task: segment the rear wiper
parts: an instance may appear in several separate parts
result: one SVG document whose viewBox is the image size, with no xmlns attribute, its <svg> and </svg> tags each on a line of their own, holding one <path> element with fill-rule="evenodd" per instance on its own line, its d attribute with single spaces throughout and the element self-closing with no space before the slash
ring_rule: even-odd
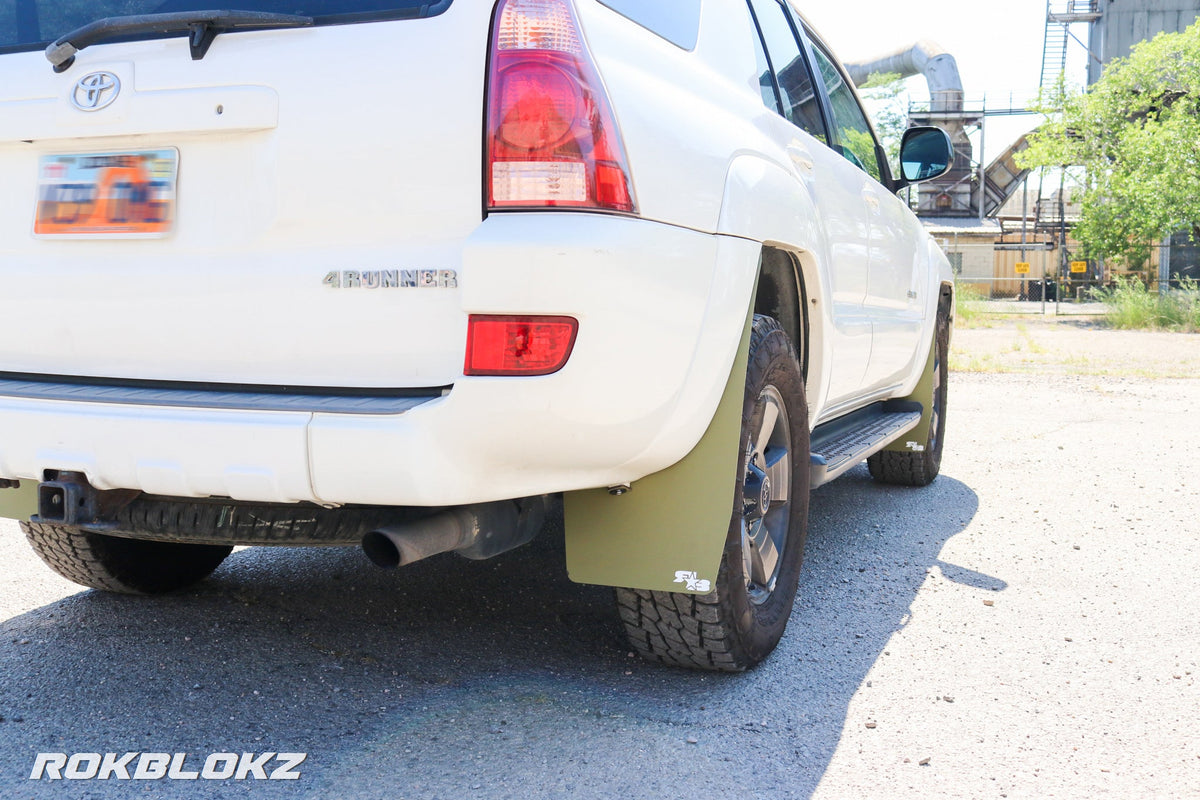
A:
<svg viewBox="0 0 1200 800">
<path fill-rule="evenodd" d="M 45 54 L 58 74 L 66 70 L 73 64 L 77 52 L 92 44 L 115 37 L 145 34 L 188 33 L 192 60 L 201 60 L 218 34 L 237 29 L 299 27 L 313 25 L 313 17 L 295 15 L 245 11 L 209 10 L 202 11 L 109 17 L 86 24 L 59 38 L 46 48 Z"/>
</svg>

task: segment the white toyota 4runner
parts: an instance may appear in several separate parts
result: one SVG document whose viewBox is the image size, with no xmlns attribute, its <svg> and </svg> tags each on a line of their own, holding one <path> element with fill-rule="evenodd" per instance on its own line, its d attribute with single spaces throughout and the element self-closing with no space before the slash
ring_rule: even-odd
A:
<svg viewBox="0 0 1200 800">
<path fill-rule="evenodd" d="M 781 638 L 797 588 L 810 490 L 866 459 L 879 481 L 924 485 L 937 476 L 942 448 L 953 283 L 946 259 L 896 193 L 950 168 L 952 147 L 939 129 L 909 129 L 896 168 L 888 164 L 845 71 L 792 5 L 775 0 L 250 0 L 220 12 L 203 0 L 0 0 L 0 504 L 51 568 L 84 586 L 135 594 L 169 591 L 206 577 L 236 545 L 362 545 L 374 562 L 390 567 L 446 551 L 483 559 L 525 543 L 540 529 L 548 507 L 563 508 L 568 572 L 575 581 L 612 585 L 633 647 L 665 663 L 736 671 L 760 662 Z"/>
</svg>

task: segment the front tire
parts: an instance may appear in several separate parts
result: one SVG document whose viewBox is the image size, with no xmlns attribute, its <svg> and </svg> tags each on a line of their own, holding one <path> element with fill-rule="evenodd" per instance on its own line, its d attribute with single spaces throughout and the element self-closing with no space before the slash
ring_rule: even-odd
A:
<svg viewBox="0 0 1200 800">
<path fill-rule="evenodd" d="M 936 332 L 936 343 L 931 357 L 934 358 L 933 375 L 933 406 L 928 435 L 922 451 L 912 452 L 881 451 L 867 458 L 868 468 L 872 478 L 881 483 L 919 487 L 929 485 L 939 475 L 944 443 L 948 392 L 948 357 L 949 327 L 946 317 L 939 317 Z"/>
<path fill-rule="evenodd" d="M 149 595 L 165 593 L 186 587 L 208 576 L 231 553 L 231 546 L 175 543 L 134 539 L 87 532 L 73 527 L 25 522 L 20 522 L 21 527 L 34 550 L 47 565 L 64 578 L 87 587 L 116 593 Z"/>
<path fill-rule="evenodd" d="M 742 413 L 739 475 L 725 548 L 713 590 L 704 595 L 617 589 L 619 611 L 632 647 L 646 658 L 673 665 L 724 671 L 741 671 L 756 665 L 773 650 L 783 635 L 794 602 L 806 535 L 810 473 L 808 412 L 799 361 L 788 335 L 772 317 L 754 316 Z"/>
</svg>

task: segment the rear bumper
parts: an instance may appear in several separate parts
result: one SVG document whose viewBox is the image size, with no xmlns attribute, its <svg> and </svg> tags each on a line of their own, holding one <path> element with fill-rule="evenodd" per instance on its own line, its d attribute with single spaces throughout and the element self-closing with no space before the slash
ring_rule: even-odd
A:
<svg viewBox="0 0 1200 800">
<path fill-rule="evenodd" d="M 79 399 L 0 395 L 0 476 L 38 480 L 46 469 L 82 471 L 98 489 L 124 488 L 177 497 L 223 496 L 248 501 L 438 505 L 470 503 L 631 482 L 675 463 L 692 449 L 710 422 L 732 365 L 754 281 L 759 245 L 742 239 L 709 235 L 643 220 L 591 214 L 497 214 L 485 221 L 463 245 L 460 277 L 462 329 L 470 313 L 565 314 L 579 319 L 579 335 L 568 365 L 553 375 L 521 378 L 460 376 L 445 395 L 410 403 L 402 413 L 355 413 L 340 409 L 237 408 L 150 403 L 108 402 L 96 396 Z"/>
</svg>

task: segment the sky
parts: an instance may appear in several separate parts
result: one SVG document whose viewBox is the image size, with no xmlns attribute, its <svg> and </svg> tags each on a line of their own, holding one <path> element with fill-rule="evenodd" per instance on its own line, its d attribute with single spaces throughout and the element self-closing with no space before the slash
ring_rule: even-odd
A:
<svg viewBox="0 0 1200 800">
<path fill-rule="evenodd" d="M 866 61 L 923 39 L 937 43 L 956 58 L 967 103 L 986 98 L 988 106 L 1009 106 L 1010 93 L 1017 106 L 1036 96 L 1040 77 L 1046 14 L 1046 0 L 1008 0 L 999 4 L 974 0 L 854 0 L 848 3 L 810 0 L 801 0 L 799 6 L 809 21 L 843 61 Z M 1018 137 L 1037 125 L 1036 117 L 990 117 L 986 124 L 986 157 L 989 162 Z M 913 100 L 928 100 L 928 93 L 922 78 L 913 78 L 907 84 Z M 1079 81 L 1086 59 L 1085 49 L 1072 41 L 1068 54 L 1078 68 Z M 1086 26 L 1076 26 L 1076 33 L 1086 41 Z"/>
</svg>

